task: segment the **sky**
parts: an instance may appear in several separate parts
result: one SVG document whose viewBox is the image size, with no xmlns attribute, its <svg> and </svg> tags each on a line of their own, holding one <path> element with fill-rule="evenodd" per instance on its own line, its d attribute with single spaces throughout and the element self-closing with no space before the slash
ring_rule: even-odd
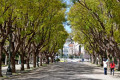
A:
<svg viewBox="0 0 120 80">
<path fill-rule="evenodd" d="M 67 23 L 68 21 L 62 25 L 64 25 L 64 27 L 68 33 L 71 33 L 71 29 L 69 24 L 68 26 Z M 65 1 L 68 5 L 72 4 L 70 2 L 70 0 L 65 0 Z M 67 7 L 66 12 L 69 12 L 70 8 L 68 8 Z M 66 15 L 66 17 L 67 17 L 67 16 Z"/>
<path fill-rule="evenodd" d="M 64 26 L 64 27 L 68 33 L 71 33 L 71 30 L 70 25 L 67 25 L 68 21 L 63 24 Z M 66 50 L 70 47 L 68 46 L 70 42 L 65 41 L 67 42 L 64 44 L 64 48 L 63 48 L 65 51 L 66 48 Z M 68 5 L 72 4 L 70 2 L 70 0 L 65 0 L 65 1 Z M 66 11 L 66 13 L 69 12 L 70 8 L 67 8 Z M 64 52 L 66 51 L 63 52 L 67 54 L 68 54 L 68 52 Z M 67 19 L 67 14 L 66 17 Z"/>
</svg>

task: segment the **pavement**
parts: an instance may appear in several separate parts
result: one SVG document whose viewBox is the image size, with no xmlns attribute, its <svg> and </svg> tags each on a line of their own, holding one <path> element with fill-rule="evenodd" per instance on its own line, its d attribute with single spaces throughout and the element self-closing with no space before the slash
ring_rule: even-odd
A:
<svg viewBox="0 0 120 80">
<path fill-rule="evenodd" d="M 60 62 L 52 64 L 45 66 L 47 67 L 41 67 L 32 71 L 28 72 L 30 73 L 25 73 L 18 76 L 14 76 L 8 79 L 3 79 L 6 80 L 120 80 L 120 72 L 116 71 L 115 70 L 115 74 L 114 76 L 110 75 L 110 73 L 108 70 L 108 75 L 104 75 L 103 72 L 104 72 L 102 67 L 99 67 L 94 64 L 92 64 L 88 62 Z"/>
</svg>

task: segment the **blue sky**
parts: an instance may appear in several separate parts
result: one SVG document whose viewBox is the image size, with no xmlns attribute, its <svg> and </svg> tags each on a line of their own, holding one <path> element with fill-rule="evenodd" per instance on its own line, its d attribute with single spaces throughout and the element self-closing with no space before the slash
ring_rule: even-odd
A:
<svg viewBox="0 0 120 80">
<path fill-rule="evenodd" d="M 68 33 L 71 33 L 71 30 L 70 25 L 67 25 L 68 20 L 66 23 L 67 24 L 63 24 L 64 26 L 64 27 Z M 65 0 L 65 1 L 68 5 L 72 4 L 70 2 L 70 0 Z M 70 8 L 68 8 L 67 7 L 66 12 L 69 12 Z M 67 16 L 66 15 L 66 17 L 67 17 Z"/>
</svg>

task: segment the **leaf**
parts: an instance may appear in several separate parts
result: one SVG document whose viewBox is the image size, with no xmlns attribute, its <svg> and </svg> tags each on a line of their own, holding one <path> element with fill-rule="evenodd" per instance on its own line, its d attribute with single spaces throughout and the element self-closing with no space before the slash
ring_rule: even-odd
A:
<svg viewBox="0 0 120 80">
<path fill-rule="evenodd" d="M 0 24 L 4 23 L 4 21 L 3 17 L 0 17 Z"/>
</svg>

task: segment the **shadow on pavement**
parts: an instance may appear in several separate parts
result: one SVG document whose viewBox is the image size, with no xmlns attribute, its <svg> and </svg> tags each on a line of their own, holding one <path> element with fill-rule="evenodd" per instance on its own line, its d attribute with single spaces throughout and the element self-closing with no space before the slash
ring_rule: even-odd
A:
<svg viewBox="0 0 120 80">
<path fill-rule="evenodd" d="M 13 80 L 101 80 L 99 79 L 94 79 L 82 76 L 84 74 L 90 75 L 93 74 L 103 74 L 103 72 L 96 72 L 93 70 L 98 69 L 100 68 L 98 67 L 93 67 L 86 64 L 71 62 L 66 62 L 64 63 L 55 63 L 55 65 L 50 65 L 52 66 L 44 68 L 41 70 L 42 69 L 26 74 L 27 75 L 18 76 L 18 78 L 10 79 Z"/>
</svg>

